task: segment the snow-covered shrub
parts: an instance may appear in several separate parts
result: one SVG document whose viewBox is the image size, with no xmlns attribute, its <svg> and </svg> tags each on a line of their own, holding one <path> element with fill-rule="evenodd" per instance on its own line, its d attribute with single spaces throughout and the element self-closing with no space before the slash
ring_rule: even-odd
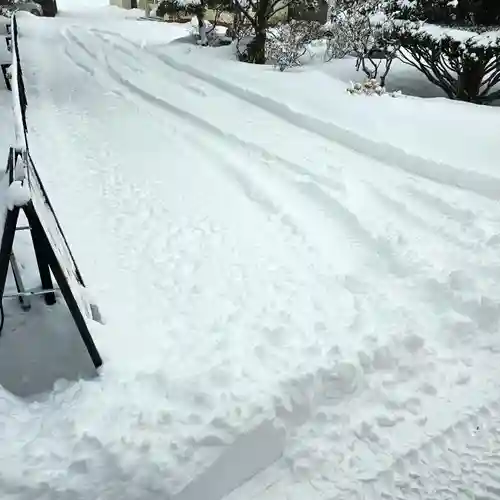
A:
<svg viewBox="0 0 500 500">
<path fill-rule="evenodd" d="M 394 20 L 392 15 L 384 12 L 385 0 L 337 0 L 330 13 L 330 19 L 323 29 L 328 39 L 327 48 L 325 59 L 329 60 L 333 58 L 344 57 L 349 53 L 353 53 L 356 58 L 356 68 L 363 71 L 368 79 L 379 79 L 383 87 L 393 61 L 396 57 L 399 47 L 398 40 L 394 38 Z"/>
<path fill-rule="evenodd" d="M 347 90 L 348 93 L 353 94 L 362 95 L 360 94 L 369 95 L 383 95 L 385 92 L 385 88 L 375 79 L 367 79 L 362 83 L 356 82 L 358 83 L 351 83 L 351 86 Z"/>
<path fill-rule="evenodd" d="M 355 83 L 351 82 L 351 86 L 347 88 L 347 92 L 353 95 L 365 95 L 370 96 L 374 95 L 377 96 L 388 95 L 392 97 L 398 97 L 402 95 L 400 91 L 393 92 L 387 93 L 385 88 L 380 84 L 378 80 L 374 79 L 368 79 L 361 83 Z"/>
<path fill-rule="evenodd" d="M 234 8 L 246 25 L 250 25 L 252 30 L 252 40 L 245 44 L 245 49 L 242 51 L 238 50 L 240 60 L 251 63 L 258 64 L 265 64 L 267 59 L 266 43 L 272 19 L 277 17 L 287 9 L 299 6 L 303 9 L 308 9 L 313 10 L 318 8 L 318 0 L 234 0 L 233 4 Z"/>
<path fill-rule="evenodd" d="M 167 15 L 171 18 L 178 19 L 185 11 L 185 7 L 184 3 L 178 0 L 162 0 L 158 5 L 156 12 L 156 16 L 163 18 Z"/>
<path fill-rule="evenodd" d="M 386 0 L 386 11 L 397 12 L 400 19 L 425 21 L 426 23 L 459 27 L 489 26 L 498 25 L 498 21 L 500 14 L 500 3 L 496 0 Z"/>
<path fill-rule="evenodd" d="M 414 67 L 426 76 L 428 80 L 441 88 L 450 98 L 477 103 L 487 103 L 500 98 L 500 89 L 495 88 L 500 82 L 500 0 L 458 0 L 445 2 L 440 0 L 415 1 L 402 3 L 403 0 L 392 0 L 390 11 L 402 20 L 396 24 L 395 32 L 404 50 L 400 51 L 399 58 L 404 62 Z"/>
<path fill-rule="evenodd" d="M 266 42 L 266 56 L 268 60 L 273 62 L 280 71 L 300 65 L 300 58 L 306 54 L 308 44 L 317 39 L 321 36 L 321 26 L 319 22 L 301 21 L 297 21 L 293 20 L 288 23 L 281 23 L 269 30 Z"/>
<path fill-rule="evenodd" d="M 190 25 L 191 23 L 190 34 L 196 39 L 197 43 L 201 43 L 200 24 L 198 19 L 195 15 L 191 20 Z M 213 35 L 215 34 L 214 29 L 215 28 L 208 20 L 203 20 L 203 24 L 207 41 L 207 42 L 211 41 Z"/>
<path fill-rule="evenodd" d="M 160 17 L 167 15 L 171 18 L 175 19 L 179 19 L 180 17 L 197 15 L 205 10 L 205 7 L 200 0 L 161 0 L 156 9 L 156 15 Z"/>
<path fill-rule="evenodd" d="M 230 10 L 232 5 L 231 0 L 162 0 L 156 10 L 156 15 L 160 17 L 167 15 L 172 18 L 177 20 L 183 17 L 195 16 L 191 20 L 191 33 L 200 45 L 216 44 L 218 42 L 215 29 L 222 13 L 225 10 Z M 207 7 L 215 11 L 215 19 L 213 24 L 205 20 L 206 11 Z"/>
<path fill-rule="evenodd" d="M 343 58 L 353 51 L 353 35 L 349 24 L 346 23 L 344 17 L 344 13 L 339 11 L 333 11 L 330 20 L 321 28 L 327 41 L 325 56 L 324 57 L 325 61 L 329 61 L 333 59 L 341 59 Z"/>
<path fill-rule="evenodd" d="M 239 23 L 235 29 L 233 35 L 235 42 L 235 49 L 236 55 L 239 60 L 243 62 L 247 62 L 248 52 L 248 45 L 253 41 L 254 37 L 254 30 L 253 26 L 247 23 Z"/>
</svg>

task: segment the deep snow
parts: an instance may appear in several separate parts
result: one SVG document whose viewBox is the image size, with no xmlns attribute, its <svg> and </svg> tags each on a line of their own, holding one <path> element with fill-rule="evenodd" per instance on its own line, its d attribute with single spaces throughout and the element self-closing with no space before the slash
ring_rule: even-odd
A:
<svg viewBox="0 0 500 500">
<path fill-rule="evenodd" d="M 177 39 L 185 36 L 187 27 L 139 21 L 112 8 L 72 11 L 62 4 L 62 17 L 47 21 L 26 16 L 20 18 L 22 62 L 27 83 L 30 149 L 85 279 L 107 325 L 95 325 L 92 333 L 105 362 L 99 379 L 60 385 L 44 399 L 29 404 L 0 389 L 0 489 L 5 499 L 148 499 L 217 500 L 265 466 L 272 466 L 229 496 L 230 500 L 344 498 L 460 498 L 469 493 L 494 496 L 498 483 L 494 471 L 498 461 L 499 300 L 500 182 L 496 167 L 499 111 L 433 99 L 350 96 L 336 73 L 346 62 L 281 74 L 271 68 L 255 68 L 229 60 L 228 49 L 203 49 Z"/>
</svg>

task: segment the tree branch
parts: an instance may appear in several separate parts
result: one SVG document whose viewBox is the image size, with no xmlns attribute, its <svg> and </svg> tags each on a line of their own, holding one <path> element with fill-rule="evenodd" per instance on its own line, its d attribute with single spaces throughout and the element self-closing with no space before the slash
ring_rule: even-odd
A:
<svg viewBox="0 0 500 500">
<path fill-rule="evenodd" d="M 234 0 L 234 4 L 235 6 L 242 15 L 247 19 L 254 29 L 256 29 L 257 25 L 255 19 L 251 17 L 248 11 L 242 7 L 238 0 Z M 252 2 L 249 2 L 251 7 L 253 8 L 252 6 Z"/>
</svg>

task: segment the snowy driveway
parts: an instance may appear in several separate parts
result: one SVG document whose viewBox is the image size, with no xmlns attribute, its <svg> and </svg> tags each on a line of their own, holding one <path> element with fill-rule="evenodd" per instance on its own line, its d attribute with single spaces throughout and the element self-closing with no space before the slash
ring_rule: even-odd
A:
<svg viewBox="0 0 500 500">
<path fill-rule="evenodd" d="M 38 499 L 46 486 L 64 493 L 60 498 L 103 499 L 154 499 L 179 492 L 241 434 L 267 419 L 282 423 L 287 432 L 284 458 L 232 499 L 246 500 L 274 483 L 265 493 L 272 499 L 357 498 L 379 498 L 383 492 L 409 498 L 455 498 L 465 488 L 487 491 L 496 480 L 488 474 L 491 453 L 498 459 L 497 437 L 500 364 L 498 325 L 500 314 L 499 266 L 500 208 L 483 174 L 461 172 L 471 191 L 432 181 L 348 148 L 278 113 L 272 97 L 255 102 L 221 72 L 214 76 L 208 56 L 205 66 L 189 54 L 197 49 L 182 41 L 167 46 L 168 39 L 184 35 L 184 28 L 115 18 L 108 20 L 90 16 L 45 20 L 22 18 L 20 44 L 28 90 L 31 151 L 83 274 L 107 322 L 93 334 L 106 363 L 100 381 L 85 382 L 56 396 L 57 410 L 50 406 L 19 408 L 24 418 L 2 422 L 11 439 L 0 452 L 10 465 L 0 470 L 0 484 L 13 498 Z M 50 419 L 32 442 L 22 438 L 34 420 Z M 477 455 L 456 453 L 470 444 Z M 470 464 L 484 463 L 480 472 Z M 72 470 L 70 477 L 54 472 Z"/>
</svg>

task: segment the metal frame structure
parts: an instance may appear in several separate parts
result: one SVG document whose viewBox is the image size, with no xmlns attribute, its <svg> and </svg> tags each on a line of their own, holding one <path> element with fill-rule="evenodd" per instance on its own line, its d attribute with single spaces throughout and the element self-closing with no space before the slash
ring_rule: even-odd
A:
<svg viewBox="0 0 500 500">
<path fill-rule="evenodd" d="M 0 299 L 9 298 L 17 298 L 24 310 L 29 310 L 31 306 L 29 299 L 34 296 L 43 295 L 46 305 L 52 305 L 56 303 L 56 292 L 60 292 L 67 305 L 95 367 L 99 368 L 102 364 L 102 360 L 90 333 L 84 316 L 80 308 L 59 260 L 33 203 L 31 199 L 23 206 L 15 206 L 7 211 L 0 246 Z M 31 233 L 33 246 L 37 262 L 41 284 L 41 288 L 30 290 L 25 289 L 13 250 L 13 246 L 16 233 L 28 229 Z M 16 163 L 16 151 L 10 147 L 6 176 L 7 174 L 11 183 L 14 179 L 14 171 Z M 12 269 L 17 289 L 16 293 L 5 294 L 5 290 L 9 265 Z M 29 225 L 18 227 L 17 225 L 21 209 L 24 213 Z M 53 287 L 52 275 L 57 283 L 58 288 Z"/>
<path fill-rule="evenodd" d="M 37 170 L 31 158 L 28 148 L 26 116 L 27 101 L 21 65 L 19 56 L 17 19 L 13 15 L 10 27 L 10 46 L 17 69 L 9 84 L 17 90 L 14 96 L 14 107 L 20 110 L 22 123 L 17 124 L 17 132 L 24 135 L 24 146 L 20 149 L 10 148 L 5 174 L 8 179 L 9 188 L 13 182 L 27 183 L 31 196 L 23 203 L 17 203 L 7 209 L 0 245 L 0 300 L 1 324 L 3 328 L 4 322 L 2 302 L 4 298 L 17 298 L 25 312 L 31 308 L 30 299 L 39 295 L 43 296 L 46 304 L 50 306 L 56 303 L 56 293 L 60 293 L 64 298 L 82 339 L 96 369 L 102 365 L 102 360 L 90 333 L 84 314 L 80 308 L 83 303 L 76 300 L 80 290 L 72 290 L 72 286 L 84 287 L 83 280 Z M 13 249 L 16 232 L 30 230 L 42 288 L 31 290 L 25 289 L 20 270 Z M 5 294 L 5 290 L 9 266 L 11 267 L 18 292 Z M 21 210 L 25 215 L 29 226 L 17 226 Z M 70 264 L 71 270 L 62 265 L 58 255 L 64 255 Z M 44 211 L 42 220 L 36 209 Z M 51 230 L 47 225 L 50 218 L 53 225 Z M 52 276 L 56 281 L 58 288 L 53 287 Z M 18 165 L 22 171 L 20 176 Z"/>
</svg>

